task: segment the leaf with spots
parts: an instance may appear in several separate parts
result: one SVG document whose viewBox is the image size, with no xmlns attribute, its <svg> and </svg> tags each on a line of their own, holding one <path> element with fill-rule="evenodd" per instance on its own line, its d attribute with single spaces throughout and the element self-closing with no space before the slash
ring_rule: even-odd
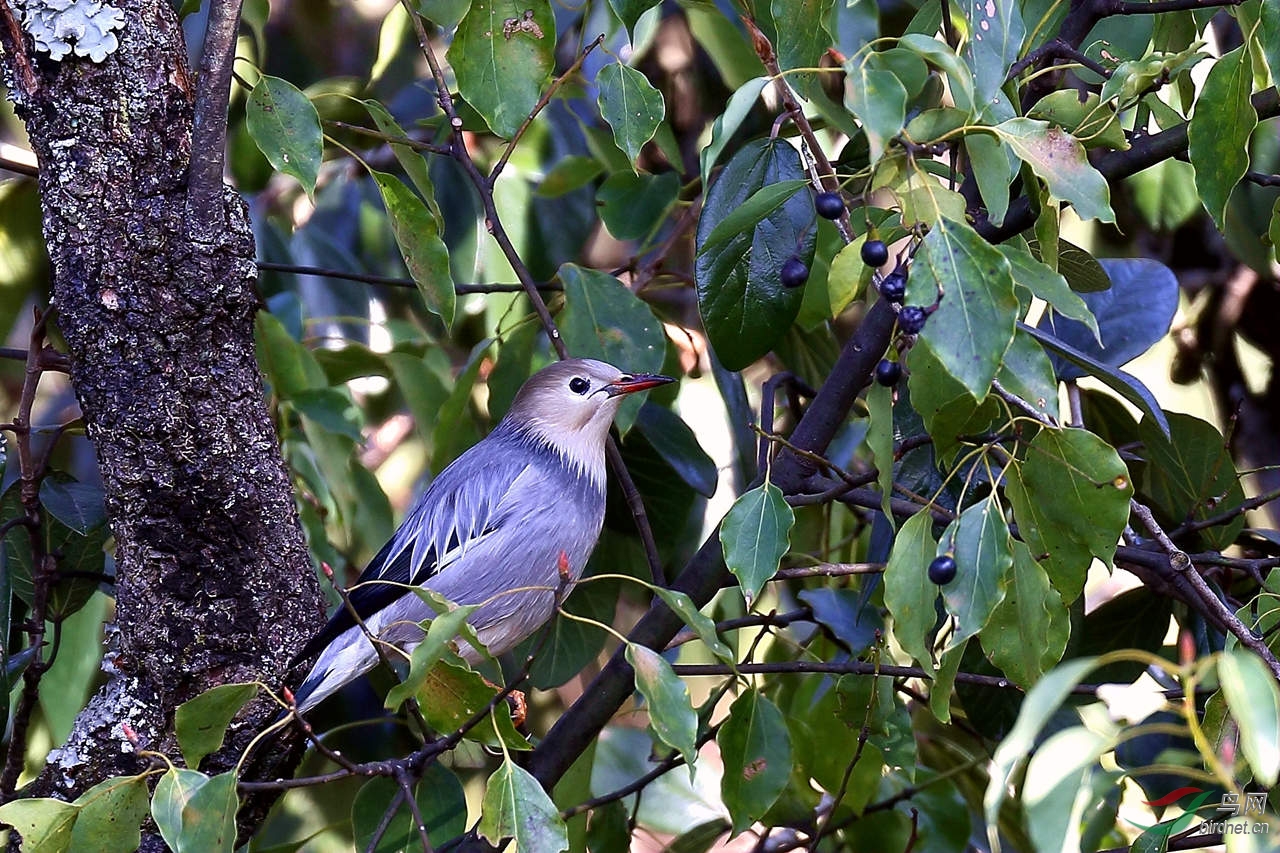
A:
<svg viewBox="0 0 1280 853">
<path fill-rule="evenodd" d="M 425 203 L 397 177 L 374 170 L 369 170 L 381 193 L 393 234 L 407 269 L 417 286 L 427 309 L 441 318 L 447 328 L 452 325 L 455 311 L 456 295 L 451 275 L 448 250 L 442 238 L 439 224 Z"/>
<path fill-rule="evenodd" d="M 963 8 L 969 23 L 970 37 L 964 49 L 964 57 L 973 72 L 974 86 L 974 98 L 977 104 L 986 104 L 997 97 L 1011 66 L 1018 58 L 1026 32 L 1018 4 L 1004 0 L 967 0 Z"/>
<path fill-rule="evenodd" d="M 601 114 L 612 129 L 616 143 L 628 156 L 633 166 L 643 147 L 653 136 L 665 115 L 665 105 L 662 94 L 652 86 L 640 71 L 620 63 L 613 63 L 602 68 L 597 75 L 599 90 L 598 102 Z"/>
<path fill-rule="evenodd" d="M 1259 120 L 1251 101 L 1253 77 L 1251 55 L 1247 45 L 1227 53 L 1214 64 L 1207 77 L 1188 126 L 1188 154 L 1194 170 L 1195 182 L 1204 206 L 1220 230 L 1224 228 L 1227 204 L 1233 189 L 1248 170 L 1249 162 L 1248 142 Z"/>
<path fill-rule="evenodd" d="M 775 704 L 755 689 L 742 694 L 733 704 L 716 738 L 724 765 L 724 773 L 721 784 L 721 795 L 731 815 L 734 834 L 740 833 L 765 814 L 786 788 L 790 778 L 792 763 L 790 735 L 783 714 Z"/>
<path fill-rule="evenodd" d="M 1082 429 L 1041 429 L 1028 446 L 1024 460 L 1007 471 L 1006 495 L 1010 501 L 1022 540 L 1050 577 L 1053 587 L 1069 605 L 1083 590 L 1086 573 L 1094 556 L 1110 565 L 1120 534 L 1128 518 L 1129 500 L 1133 492 L 1127 468 L 1114 449 L 1092 433 Z"/>
<path fill-rule="evenodd" d="M 964 510 L 944 533 L 939 548 L 939 552 L 952 551 L 957 567 L 956 578 L 942 587 L 945 609 L 956 617 L 956 627 L 947 648 L 955 648 L 982 630 L 1005 595 L 1006 576 L 1013 560 L 1011 539 L 1001 506 L 994 496 L 989 496 Z"/>
<path fill-rule="evenodd" d="M 482 804 L 482 815 L 478 828 L 479 834 L 496 846 L 501 846 L 505 838 L 514 840 L 516 850 L 543 853 L 560 853 L 569 849 L 567 828 L 556 807 L 539 782 L 527 771 L 516 765 L 508 757 L 488 779 Z"/>
<path fill-rule="evenodd" d="M 496 135 L 508 139 L 513 136 L 537 103 L 554 64 L 555 23 L 549 0 L 475 0 L 461 21 L 448 51 L 449 62 L 456 75 L 460 93 L 484 118 Z"/>
<path fill-rule="evenodd" d="M 1105 223 L 1115 223 L 1115 215 L 1110 204 L 1109 186 L 1101 174 L 1089 163 L 1083 146 L 1070 134 L 1045 122 L 1024 118 L 1012 118 L 993 128 L 999 137 L 1010 145 L 1017 157 L 1030 166 L 1033 171 L 1045 184 L 1051 196 L 1071 204 L 1082 219 L 1096 219 Z"/>
<path fill-rule="evenodd" d="M 651 728 L 661 741 L 681 753 L 689 767 L 692 774 L 696 758 L 698 719 L 691 704 L 688 688 L 662 656 L 647 647 L 633 643 L 627 643 L 625 657 L 634 670 L 637 689 L 647 702 Z"/>
<path fill-rule="evenodd" d="M 308 97 L 288 81 L 264 74 L 255 85 L 246 102 L 246 126 L 256 145 L 275 169 L 296 178 L 309 195 L 313 195 L 323 152 L 323 137 L 318 113 Z"/>
</svg>

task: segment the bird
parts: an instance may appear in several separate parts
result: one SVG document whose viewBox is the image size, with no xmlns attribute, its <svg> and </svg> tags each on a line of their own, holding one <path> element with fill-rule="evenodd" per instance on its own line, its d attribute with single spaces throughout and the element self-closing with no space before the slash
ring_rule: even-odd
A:
<svg viewBox="0 0 1280 853">
<path fill-rule="evenodd" d="M 457 605 L 477 605 L 467 620 L 491 656 L 503 654 L 535 631 L 556 612 L 558 593 L 565 594 L 580 577 L 601 531 L 605 510 L 605 447 L 613 420 L 625 396 L 674 381 L 671 377 L 646 373 L 626 373 L 610 364 L 593 359 L 565 359 L 535 372 L 518 391 L 508 412 L 487 436 L 460 455 L 429 484 L 395 533 L 367 565 L 347 597 L 351 608 L 340 606 L 326 624 L 294 657 L 295 665 L 320 654 L 294 695 L 297 711 L 302 714 L 379 663 L 379 655 L 350 611 L 354 610 L 371 635 L 409 651 L 425 637 L 419 623 L 437 615 L 409 586 L 427 587 Z M 473 666 L 484 658 L 481 652 L 457 638 L 458 654 Z"/>
</svg>

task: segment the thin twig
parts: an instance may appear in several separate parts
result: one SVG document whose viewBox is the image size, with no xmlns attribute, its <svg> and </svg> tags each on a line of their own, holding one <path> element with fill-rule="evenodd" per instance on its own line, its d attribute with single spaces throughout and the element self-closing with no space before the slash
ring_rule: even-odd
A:
<svg viewBox="0 0 1280 853">
<path fill-rule="evenodd" d="M 452 150 L 448 147 L 424 142 L 405 136 L 400 136 L 338 120 L 327 119 L 322 121 L 325 126 L 374 138 L 390 144 L 403 146 L 417 151 L 449 156 Z"/>
<path fill-rule="evenodd" d="M 488 177 L 488 187 L 492 189 L 514 150 L 539 113 L 548 105 L 551 99 L 568 78 L 577 73 L 590 53 L 603 43 L 606 34 L 601 33 L 583 49 L 568 69 L 551 82 L 511 139 L 506 148 L 491 170 Z"/>
<path fill-rule="evenodd" d="M 417 284 L 411 279 L 353 272 L 314 266 L 257 261 L 256 266 L 261 270 L 303 275 L 311 275 L 371 284 L 383 285 L 405 289 L 417 289 Z M 516 283 L 504 283 L 482 284 L 455 284 L 454 289 L 457 294 L 484 293 L 501 293 L 524 292 L 523 285 Z M 559 282 L 541 282 L 536 285 L 540 290 L 559 291 L 563 289 Z"/>
</svg>

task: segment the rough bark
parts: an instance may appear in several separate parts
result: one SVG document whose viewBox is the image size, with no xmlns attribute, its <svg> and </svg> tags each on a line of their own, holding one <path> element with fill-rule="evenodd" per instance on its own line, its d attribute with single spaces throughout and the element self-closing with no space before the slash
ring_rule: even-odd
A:
<svg viewBox="0 0 1280 853">
<path fill-rule="evenodd" d="M 187 176 L 192 162 L 192 85 L 180 28 L 170 5 L 162 0 L 127 0 L 120 48 L 99 65 L 75 56 L 56 63 L 32 52 L 29 38 L 16 43 L 14 27 L 0 26 L 5 78 L 39 159 L 44 231 L 52 264 L 54 306 L 73 359 L 72 380 L 98 457 L 116 549 L 119 654 L 110 683 L 91 700 L 70 737 L 28 792 L 70 798 L 108 775 L 136 773 L 140 766 L 120 725 L 127 721 L 148 749 L 168 747 L 175 706 L 218 683 L 256 680 L 280 684 L 290 655 L 323 619 L 323 606 L 296 515 L 290 484 L 266 405 L 254 353 L 253 320 L 257 305 L 253 243 L 243 203 L 230 189 L 223 193 L 224 228 L 187 220 Z M 204 770 L 227 769 L 273 709 L 260 704 L 234 727 L 223 752 L 206 760 Z M 285 772 L 270 762 L 289 760 L 280 753 L 259 759 L 261 773 Z"/>
</svg>

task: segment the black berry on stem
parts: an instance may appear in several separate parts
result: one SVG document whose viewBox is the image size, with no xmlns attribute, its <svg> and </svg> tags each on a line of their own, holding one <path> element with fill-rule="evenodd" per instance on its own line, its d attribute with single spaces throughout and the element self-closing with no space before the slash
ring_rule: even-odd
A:
<svg viewBox="0 0 1280 853">
<path fill-rule="evenodd" d="M 878 364 L 875 370 L 875 379 L 881 386 L 891 387 L 897 384 L 901 376 L 902 370 L 900 363 L 886 359 L 882 359 Z"/>
<path fill-rule="evenodd" d="M 940 586 L 948 584 L 954 579 L 957 573 L 957 565 L 954 557 L 949 554 L 945 554 L 935 558 L 928 567 L 928 577 L 931 582 Z"/>
<path fill-rule="evenodd" d="M 821 192 L 815 198 L 815 209 L 819 216 L 831 220 L 839 219 L 844 212 L 845 206 L 840 194 L 835 192 Z"/>
<path fill-rule="evenodd" d="M 863 244 L 860 250 L 861 259 L 865 265 L 875 268 L 883 266 L 887 261 L 889 256 L 888 249 L 884 242 L 877 239 L 870 239 Z"/>
<path fill-rule="evenodd" d="M 906 273 L 900 268 L 893 271 L 881 281 L 879 288 L 881 295 L 891 303 L 900 304 L 905 296 L 906 282 Z"/>
<path fill-rule="evenodd" d="M 916 334 L 924 327 L 927 317 L 925 310 L 918 306 L 905 306 L 899 311 L 898 322 L 900 329 L 906 334 Z"/>
</svg>

